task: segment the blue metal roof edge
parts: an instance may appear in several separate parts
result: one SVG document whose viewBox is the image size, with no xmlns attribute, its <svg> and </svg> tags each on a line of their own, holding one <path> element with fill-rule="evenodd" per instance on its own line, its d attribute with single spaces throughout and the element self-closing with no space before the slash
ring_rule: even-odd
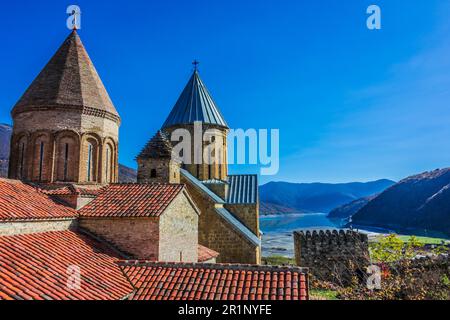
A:
<svg viewBox="0 0 450 320">
<path fill-rule="evenodd" d="M 235 205 L 244 204 L 257 204 L 259 199 L 258 184 L 258 175 L 254 174 L 244 174 L 240 175 L 228 175 L 228 181 L 230 185 L 229 193 L 227 196 L 226 202 L 230 204 L 237 204 Z M 249 193 L 243 194 L 242 191 L 249 191 Z M 248 186 L 249 183 L 253 185 L 252 186 Z M 247 185 L 249 188 L 246 188 Z"/>
<path fill-rule="evenodd" d="M 257 236 L 237 219 L 227 210 L 222 207 L 220 208 L 215 208 L 215 211 L 253 244 L 256 246 L 261 246 L 261 239 Z M 205 193 L 209 196 L 218 204 L 225 204 L 225 201 L 223 200 L 206 187 L 203 183 L 193 176 L 185 169 L 180 169 L 181 174 L 184 176 L 199 189 Z"/>
<path fill-rule="evenodd" d="M 225 204 L 225 201 L 218 196 L 205 186 L 202 182 L 192 175 L 186 170 L 184 169 L 179 169 L 183 176 L 184 176 L 191 182 L 199 189 L 205 193 L 215 201 L 216 203 L 221 204 Z"/>
<path fill-rule="evenodd" d="M 258 237 L 250 230 L 232 215 L 229 211 L 224 208 L 215 208 L 216 212 L 228 222 L 233 226 L 234 226 L 236 230 L 243 234 L 250 242 L 256 246 L 261 246 L 261 241 L 259 237 Z"/>
</svg>

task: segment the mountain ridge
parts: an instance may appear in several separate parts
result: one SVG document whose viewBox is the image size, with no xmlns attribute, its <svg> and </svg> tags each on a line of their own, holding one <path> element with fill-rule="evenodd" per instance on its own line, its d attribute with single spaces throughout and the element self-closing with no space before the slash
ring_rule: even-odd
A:
<svg viewBox="0 0 450 320">
<path fill-rule="evenodd" d="M 445 168 L 425 172 L 408 177 L 400 181 L 384 191 L 365 205 L 353 215 L 353 223 L 366 226 L 383 227 L 387 227 L 397 229 L 416 229 L 431 230 L 444 233 L 450 236 L 450 168 Z"/>
<path fill-rule="evenodd" d="M 328 183 L 300 183 L 278 182 L 270 182 L 260 187 L 260 199 L 262 204 L 276 205 L 291 209 L 297 212 L 328 212 L 337 207 L 363 197 L 370 196 L 379 193 L 396 182 L 386 179 L 381 179 L 377 181 L 341 183 L 334 184 Z"/>
</svg>

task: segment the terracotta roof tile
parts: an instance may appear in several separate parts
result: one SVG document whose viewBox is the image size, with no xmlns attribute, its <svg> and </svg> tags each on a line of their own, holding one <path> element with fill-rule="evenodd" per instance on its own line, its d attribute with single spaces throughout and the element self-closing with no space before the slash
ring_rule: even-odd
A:
<svg viewBox="0 0 450 320">
<path fill-rule="evenodd" d="M 210 260 L 219 256 L 219 253 L 211 249 L 201 245 L 198 245 L 198 262 L 204 262 Z"/>
<path fill-rule="evenodd" d="M 164 263 L 140 261 L 123 261 L 118 264 L 136 289 L 130 299 L 136 300 L 280 300 L 307 300 L 309 296 L 308 290 L 307 275 L 303 269 L 295 267 L 279 267 L 247 265 L 201 264 Z"/>
<path fill-rule="evenodd" d="M 48 195 L 55 196 L 75 195 L 90 196 L 97 196 L 102 193 L 105 187 L 93 185 L 94 186 L 84 186 L 82 187 L 78 185 L 72 184 L 57 184 L 35 184 L 34 186 L 42 192 Z"/>
<path fill-rule="evenodd" d="M 108 187 L 93 201 L 80 211 L 80 216 L 85 217 L 157 217 L 162 214 L 167 207 L 184 188 L 184 185 L 176 184 L 113 184 Z"/>
<path fill-rule="evenodd" d="M 104 245 L 86 236 L 69 231 L 59 231 L 26 235 L 8 236 L 0 237 L 0 299 L 66 300 L 70 299 L 79 300 L 122 299 L 131 293 L 133 289 L 117 266 L 116 261 L 121 258 L 111 251 Z M 68 270 L 69 266 L 76 266 L 80 268 L 81 273 L 80 290 L 70 289 L 67 285 L 71 274 Z"/>
<path fill-rule="evenodd" d="M 77 217 L 77 211 L 59 204 L 55 202 L 48 196 L 31 186 L 15 180 L 0 179 L 0 220 L 16 220 L 49 219 L 72 218 Z"/>
</svg>

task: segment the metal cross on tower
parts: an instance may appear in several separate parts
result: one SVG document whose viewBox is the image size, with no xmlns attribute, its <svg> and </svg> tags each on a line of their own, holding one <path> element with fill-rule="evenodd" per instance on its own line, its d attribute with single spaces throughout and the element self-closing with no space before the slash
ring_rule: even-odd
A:
<svg viewBox="0 0 450 320">
<path fill-rule="evenodd" d="M 195 60 L 191 63 L 194 65 L 194 70 L 198 70 L 198 65 L 201 63 L 197 60 Z"/>
</svg>

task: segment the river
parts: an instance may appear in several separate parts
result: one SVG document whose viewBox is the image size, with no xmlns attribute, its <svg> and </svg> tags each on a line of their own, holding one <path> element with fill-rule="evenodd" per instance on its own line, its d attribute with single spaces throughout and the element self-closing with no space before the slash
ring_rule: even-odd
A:
<svg viewBox="0 0 450 320">
<path fill-rule="evenodd" d="M 293 231 L 297 230 L 320 229 L 339 229 L 342 224 L 340 220 L 329 219 L 326 213 L 314 213 L 312 214 L 290 214 L 261 216 L 260 219 L 260 228 L 263 233 L 262 242 L 262 246 L 263 256 L 279 255 L 289 257 L 294 257 Z"/>
</svg>

